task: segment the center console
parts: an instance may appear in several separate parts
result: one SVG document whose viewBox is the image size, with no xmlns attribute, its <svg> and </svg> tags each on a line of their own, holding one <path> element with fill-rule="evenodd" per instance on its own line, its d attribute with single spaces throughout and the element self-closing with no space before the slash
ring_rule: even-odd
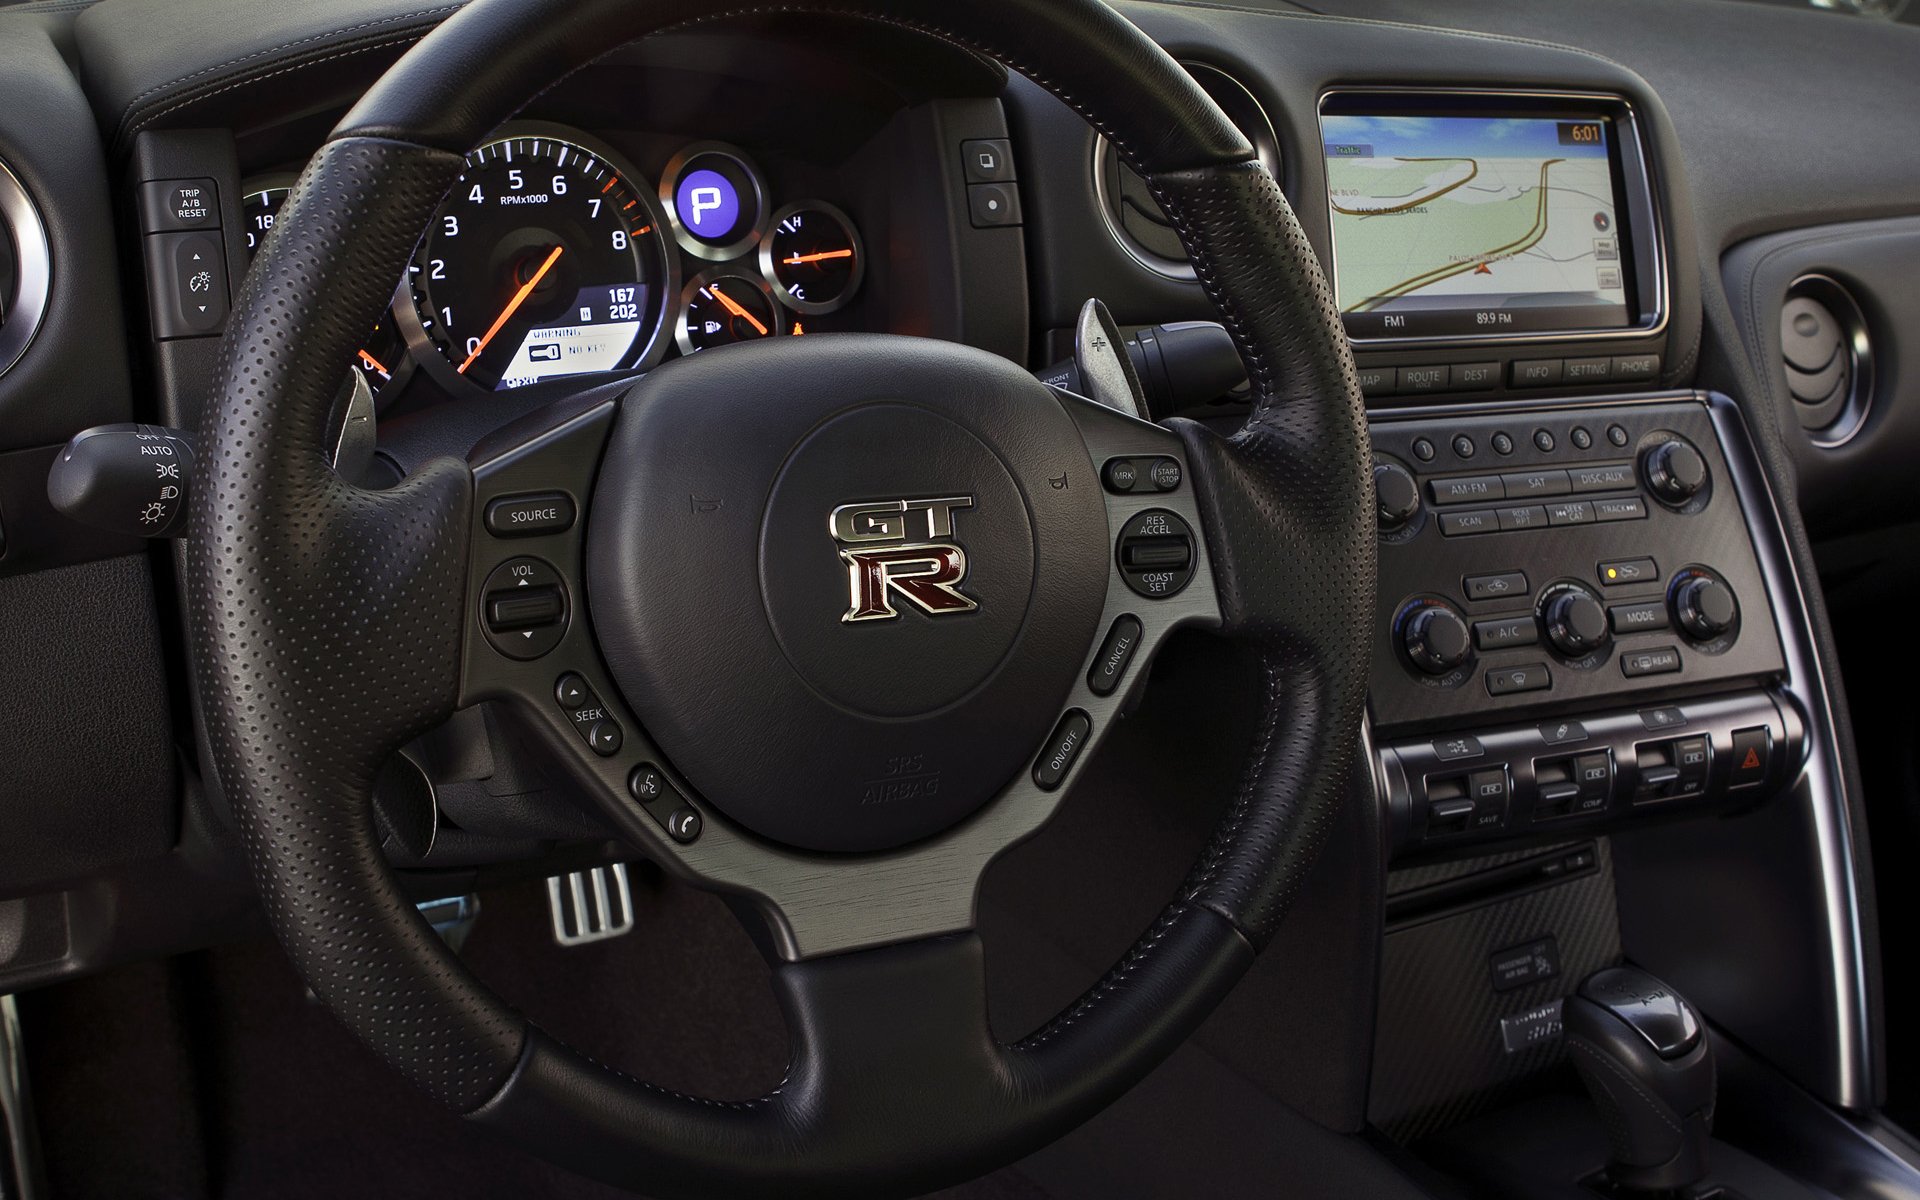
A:
<svg viewBox="0 0 1920 1200">
<path fill-rule="evenodd" d="M 1685 394 L 1638 400 L 1379 411 L 1372 422 L 1381 545 L 1371 705 L 1393 845 L 1402 854 L 1529 835 L 1564 835 L 1599 824 L 1762 795 L 1801 759 L 1805 734 L 1799 711 L 1766 685 L 1785 669 L 1771 602 L 1724 451 L 1702 400 Z"/>
</svg>

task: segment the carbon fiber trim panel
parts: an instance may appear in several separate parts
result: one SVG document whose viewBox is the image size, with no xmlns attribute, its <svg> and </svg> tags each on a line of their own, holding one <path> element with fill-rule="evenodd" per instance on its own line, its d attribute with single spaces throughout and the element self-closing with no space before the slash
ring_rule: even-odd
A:
<svg viewBox="0 0 1920 1200">
<path fill-rule="evenodd" d="M 1621 948 L 1609 842 L 1599 839 L 1598 871 L 1460 913 L 1389 929 L 1384 941 L 1375 1052 L 1368 1109 L 1370 1122 L 1397 1141 L 1408 1142 L 1507 1101 L 1532 1078 L 1561 1062 L 1565 1052 L 1559 1038 L 1510 1054 L 1503 1049 L 1500 1020 L 1562 998 L 1589 972 L 1619 960 Z M 1498 950 L 1549 934 L 1559 942 L 1560 974 L 1556 978 L 1496 994 L 1491 983 L 1489 959 Z M 1388 886 L 1390 894 L 1496 865 L 1522 855 L 1504 854 L 1392 873 Z"/>
</svg>

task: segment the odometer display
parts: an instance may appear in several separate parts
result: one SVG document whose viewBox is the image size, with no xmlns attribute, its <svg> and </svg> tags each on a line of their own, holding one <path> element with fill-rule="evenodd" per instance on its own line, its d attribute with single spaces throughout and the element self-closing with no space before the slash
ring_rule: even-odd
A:
<svg viewBox="0 0 1920 1200">
<path fill-rule="evenodd" d="M 517 387 L 543 379 L 646 365 L 657 358 L 667 298 L 671 295 L 671 252 L 649 191 L 603 152 L 566 137 L 527 132 L 498 138 L 469 153 L 464 173 L 436 214 L 410 267 L 410 287 L 421 335 L 457 375 L 486 390 Z"/>
</svg>

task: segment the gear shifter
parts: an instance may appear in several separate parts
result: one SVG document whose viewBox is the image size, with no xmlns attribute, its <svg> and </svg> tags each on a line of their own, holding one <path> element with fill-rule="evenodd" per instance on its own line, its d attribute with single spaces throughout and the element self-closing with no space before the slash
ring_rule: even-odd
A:
<svg viewBox="0 0 1920 1200">
<path fill-rule="evenodd" d="M 1568 1051 L 1606 1126 L 1610 1157 L 1607 1179 L 1621 1191 L 1658 1193 L 1687 1188 L 1705 1176 L 1717 1081 L 1711 1047 L 1695 1010 L 1674 989 L 1642 970 L 1620 966 L 1595 972 L 1563 1004 L 1563 1021 Z"/>
</svg>

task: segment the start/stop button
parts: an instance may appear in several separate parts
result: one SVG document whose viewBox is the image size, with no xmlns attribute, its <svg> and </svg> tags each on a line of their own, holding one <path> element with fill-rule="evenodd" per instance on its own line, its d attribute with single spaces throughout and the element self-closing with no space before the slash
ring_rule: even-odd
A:
<svg viewBox="0 0 1920 1200">
<path fill-rule="evenodd" d="M 1198 553 L 1196 540 L 1190 527 L 1180 516 L 1166 510 L 1150 509 L 1131 517 L 1122 528 L 1116 547 L 1116 562 L 1123 577 L 1133 591 L 1150 599 L 1164 599 L 1177 594 L 1190 582 L 1196 569 Z"/>
</svg>

